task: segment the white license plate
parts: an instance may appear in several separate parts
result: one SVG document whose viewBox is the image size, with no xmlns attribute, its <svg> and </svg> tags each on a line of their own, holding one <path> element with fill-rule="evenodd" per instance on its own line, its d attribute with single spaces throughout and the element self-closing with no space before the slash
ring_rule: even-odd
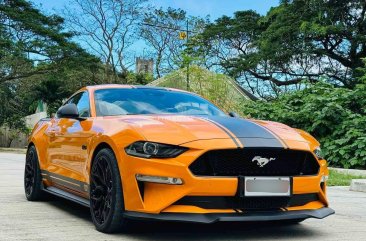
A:
<svg viewBox="0 0 366 241">
<path fill-rule="evenodd" d="M 244 196 L 290 196 L 291 194 L 291 181 L 290 177 L 245 177 L 244 182 Z"/>
</svg>

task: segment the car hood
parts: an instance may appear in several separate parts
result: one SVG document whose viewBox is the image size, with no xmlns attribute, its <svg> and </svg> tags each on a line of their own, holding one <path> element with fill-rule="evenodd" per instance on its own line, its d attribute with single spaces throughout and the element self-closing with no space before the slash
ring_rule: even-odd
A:
<svg viewBox="0 0 366 241">
<path fill-rule="evenodd" d="M 295 129 L 283 124 L 275 122 L 258 120 L 227 117 L 205 117 L 191 116 L 169 115 L 148 115 L 144 116 L 134 116 L 124 117 L 120 120 L 127 123 L 138 132 L 147 140 L 155 142 L 167 143 L 177 145 L 199 140 L 222 139 L 226 139 L 234 144 L 234 147 L 279 147 L 301 149 L 310 149 L 310 145 L 312 141 L 310 137 L 305 136 Z"/>
</svg>

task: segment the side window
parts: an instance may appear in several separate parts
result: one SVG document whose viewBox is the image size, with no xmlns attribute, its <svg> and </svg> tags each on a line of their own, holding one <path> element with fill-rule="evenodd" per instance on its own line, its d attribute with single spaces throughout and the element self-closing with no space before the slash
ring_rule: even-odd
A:
<svg viewBox="0 0 366 241">
<path fill-rule="evenodd" d="M 80 93 L 71 98 L 67 103 L 70 104 L 70 103 L 74 103 L 77 107 L 80 117 L 90 117 L 90 108 L 89 99 L 89 95 L 87 91 Z"/>
</svg>

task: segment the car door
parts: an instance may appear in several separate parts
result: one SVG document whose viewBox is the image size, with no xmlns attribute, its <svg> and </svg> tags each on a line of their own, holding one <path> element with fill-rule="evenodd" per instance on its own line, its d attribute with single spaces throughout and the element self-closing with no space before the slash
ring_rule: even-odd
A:
<svg viewBox="0 0 366 241">
<path fill-rule="evenodd" d="M 88 155 L 88 146 L 91 138 L 94 134 L 91 127 L 93 120 L 90 116 L 90 105 L 89 94 L 87 91 L 83 91 L 76 94 L 69 99 L 65 104 L 74 103 L 77 107 L 79 114 L 81 118 L 77 119 L 69 118 L 61 118 L 55 117 L 50 126 L 48 132 L 49 139 L 48 156 L 49 161 L 48 172 L 52 174 L 56 174 L 52 180 L 53 183 L 71 189 L 75 186 L 75 191 L 80 191 L 80 182 L 85 183 L 88 176 L 86 170 L 86 163 Z"/>
</svg>

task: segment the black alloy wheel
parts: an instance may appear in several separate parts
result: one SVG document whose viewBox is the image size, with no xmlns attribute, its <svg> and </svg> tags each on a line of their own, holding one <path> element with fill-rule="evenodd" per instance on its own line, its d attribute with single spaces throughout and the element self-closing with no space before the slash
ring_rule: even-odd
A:
<svg viewBox="0 0 366 241">
<path fill-rule="evenodd" d="M 92 181 L 90 187 L 91 188 L 90 193 L 91 204 L 95 219 L 98 224 L 102 225 L 107 220 L 111 213 L 112 194 L 113 186 L 112 176 L 111 171 L 111 167 L 107 161 L 105 156 L 102 156 L 97 159 L 93 165 L 91 173 L 91 179 Z"/>
<path fill-rule="evenodd" d="M 112 150 L 106 148 L 99 151 L 93 160 L 90 176 L 90 209 L 93 222 L 97 230 L 102 232 L 109 233 L 120 231 L 126 231 L 129 222 L 123 216 L 124 206 L 121 180 L 115 156 Z"/>
<path fill-rule="evenodd" d="M 30 153 L 29 153 L 28 157 L 26 160 L 25 170 L 24 179 L 25 192 L 27 196 L 31 195 L 32 191 L 33 191 L 35 175 L 34 158 L 34 153 L 32 152 Z"/>
<path fill-rule="evenodd" d="M 42 186 L 42 180 L 39 166 L 37 153 L 36 149 L 33 145 L 28 148 L 25 164 L 24 179 L 24 183 L 25 195 L 28 201 L 36 201 L 42 199 L 43 195 Z"/>
</svg>

